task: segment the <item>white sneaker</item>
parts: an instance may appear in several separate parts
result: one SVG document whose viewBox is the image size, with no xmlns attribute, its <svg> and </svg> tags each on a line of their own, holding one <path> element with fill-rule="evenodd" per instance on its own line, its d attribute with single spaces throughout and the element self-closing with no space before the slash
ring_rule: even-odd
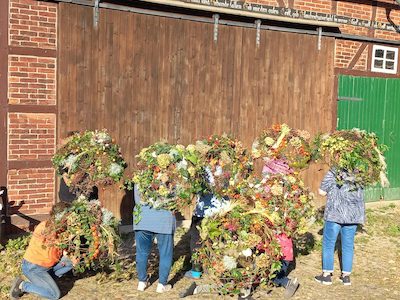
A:
<svg viewBox="0 0 400 300">
<path fill-rule="evenodd" d="M 157 286 L 156 292 L 159 293 L 163 293 L 171 290 L 172 288 L 173 287 L 169 284 L 164 285 L 159 283 Z"/>
<path fill-rule="evenodd" d="M 148 286 L 148 282 L 139 281 L 137 288 L 138 291 L 142 291 L 143 292 Z"/>
</svg>

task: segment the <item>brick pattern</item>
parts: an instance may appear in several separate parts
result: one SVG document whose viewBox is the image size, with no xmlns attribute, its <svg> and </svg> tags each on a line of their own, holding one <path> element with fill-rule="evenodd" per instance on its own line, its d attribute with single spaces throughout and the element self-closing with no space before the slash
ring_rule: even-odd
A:
<svg viewBox="0 0 400 300">
<path fill-rule="evenodd" d="M 366 71 L 368 71 L 368 51 L 369 47 L 367 46 L 362 53 L 360 57 L 354 67 L 355 70 Z"/>
<path fill-rule="evenodd" d="M 11 214 L 19 213 L 28 215 L 41 214 L 45 214 L 49 212 L 54 202 L 55 182 L 54 184 L 55 171 L 51 168 L 47 168 L 45 169 L 33 169 L 9 170 L 8 175 L 8 195 L 11 206 Z"/>
<path fill-rule="evenodd" d="M 55 151 L 55 140 L 56 116 L 53 114 L 9 113 L 8 128 L 9 128 L 8 137 L 8 160 L 43 160 L 50 159 Z"/>
<path fill-rule="evenodd" d="M 376 21 L 380 22 L 387 23 L 391 20 L 395 23 L 393 24 L 399 25 L 400 23 L 400 9 L 396 10 L 388 10 L 384 7 L 377 7 L 376 14 Z"/>
<path fill-rule="evenodd" d="M 317 12 L 324 13 L 328 13 L 328 14 L 332 12 L 332 1 L 330 0 L 321 0 L 305 1 L 301 1 L 297 0 L 295 1 L 294 2 L 294 9 L 298 9 L 300 10 Z"/>
<path fill-rule="evenodd" d="M 56 62 L 55 58 L 44 58 L 28 56 L 9 56 L 8 70 L 9 74 L 8 82 L 9 81 L 8 95 L 10 104 L 28 104 L 51 105 L 56 105 Z"/>
<path fill-rule="evenodd" d="M 367 20 L 371 20 L 372 14 L 372 7 L 371 3 L 366 4 L 364 3 L 359 3 L 337 1 L 337 14 L 340 15 L 349 17 L 362 19 Z"/>
<path fill-rule="evenodd" d="M 385 39 L 391 40 L 400 41 L 400 33 L 386 31 L 380 30 L 375 30 L 374 35 L 376 38 Z"/>
<path fill-rule="evenodd" d="M 8 92 L 9 104 L 18 105 L 56 105 L 56 58 L 41 57 L 22 55 L 8 55 Z M 15 47 L 56 50 L 57 46 L 57 3 L 31 0 L 0 0 L 1 1 L 9 1 L 9 45 Z M 44 113 L 27 113 L 9 112 L 8 117 L 8 160 L 14 161 L 49 160 L 55 151 L 56 115 Z M 17 213 L 30 216 L 47 214 L 54 202 L 55 188 L 55 172 L 53 168 L 30 168 L 17 170 L 12 169 L 8 170 L 8 194 L 10 203 L 9 212 L 12 215 Z"/>
<path fill-rule="evenodd" d="M 362 43 L 353 41 L 341 40 L 336 40 L 335 45 L 335 67 L 340 68 L 348 68 L 349 65 Z"/>
<path fill-rule="evenodd" d="M 53 3 L 30 0 L 10 0 L 9 13 L 10 18 L 9 23 L 9 43 L 13 46 L 21 46 L 48 49 L 56 49 L 57 39 L 56 41 L 57 29 L 57 4 Z M 4 2 L 9 0 L 0 0 Z"/>
</svg>

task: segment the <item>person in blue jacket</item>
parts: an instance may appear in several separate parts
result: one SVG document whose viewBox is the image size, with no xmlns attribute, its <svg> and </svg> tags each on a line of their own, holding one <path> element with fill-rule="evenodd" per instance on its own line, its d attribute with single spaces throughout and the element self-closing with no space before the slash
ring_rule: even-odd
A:
<svg viewBox="0 0 400 300">
<path fill-rule="evenodd" d="M 133 226 L 135 234 L 136 250 L 136 265 L 139 281 L 137 290 L 144 291 L 148 286 L 148 280 L 147 269 L 148 259 L 152 246 L 154 238 L 156 238 L 159 252 L 159 282 L 157 286 L 156 292 L 161 293 L 171 290 L 172 286 L 167 283 L 173 259 L 174 235 L 176 227 L 176 220 L 174 215 L 171 211 L 160 209 L 155 209 L 140 203 L 140 194 L 135 184 L 134 191 L 135 211 L 134 218 L 134 224 Z"/>
</svg>

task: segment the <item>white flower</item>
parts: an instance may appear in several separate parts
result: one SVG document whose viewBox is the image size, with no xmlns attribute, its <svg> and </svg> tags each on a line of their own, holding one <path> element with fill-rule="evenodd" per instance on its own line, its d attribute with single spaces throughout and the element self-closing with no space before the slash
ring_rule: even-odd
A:
<svg viewBox="0 0 400 300">
<path fill-rule="evenodd" d="M 151 153 L 152 157 L 157 157 L 157 155 L 155 151 L 154 151 Z"/>
<path fill-rule="evenodd" d="M 78 196 L 77 201 L 84 202 L 88 201 L 87 197 L 81 194 L 81 195 Z"/>
<path fill-rule="evenodd" d="M 73 166 L 73 165 L 76 161 L 77 160 L 77 156 L 72 154 L 68 156 L 65 161 L 64 165 L 69 168 Z"/>
<path fill-rule="evenodd" d="M 187 151 L 192 152 L 194 152 L 196 150 L 195 145 L 191 144 L 186 147 Z"/>
<path fill-rule="evenodd" d="M 259 146 L 259 141 L 257 140 L 255 140 L 252 145 L 252 150 L 254 150 L 258 148 Z"/>
<path fill-rule="evenodd" d="M 55 219 L 56 221 L 60 221 L 63 217 L 64 216 L 66 211 L 65 210 L 58 213 L 55 215 Z"/>
<path fill-rule="evenodd" d="M 107 134 L 109 133 L 103 132 L 105 131 L 95 132 L 95 141 L 99 144 L 105 144 L 111 142 L 111 137 Z"/>
<path fill-rule="evenodd" d="M 111 163 L 109 170 L 109 174 L 112 176 L 114 175 L 118 175 L 122 173 L 123 169 L 123 167 L 116 163 Z"/>
<path fill-rule="evenodd" d="M 235 259 L 236 258 L 234 258 L 230 256 L 226 256 L 226 254 L 223 258 L 223 264 L 226 270 L 231 271 L 233 269 L 237 267 L 237 263 Z"/>
<path fill-rule="evenodd" d="M 92 200 L 89 202 L 91 206 L 101 206 L 101 202 L 98 200 Z"/>
<path fill-rule="evenodd" d="M 223 199 L 219 199 L 215 197 L 214 196 L 211 200 L 211 203 L 209 207 L 206 207 L 208 208 L 204 210 L 204 216 L 207 217 L 212 217 L 218 214 L 222 214 L 221 215 L 225 214 L 225 212 L 230 211 L 230 201 L 225 200 Z"/>
<path fill-rule="evenodd" d="M 102 213 L 102 224 L 109 225 L 111 224 L 111 220 L 113 219 L 113 215 L 112 212 L 104 208 L 101 209 Z"/>
<path fill-rule="evenodd" d="M 216 168 L 216 171 L 214 173 L 215 176 L 221 176 L 223 174 L 223 170 L 221 166 L 218 165 Z"/>
<path fill-rule="evenodd" d="M 274 139 L 268 136 L 264 139 L 264 143 L 268 146 L 272 146 L 275 142 Z"/>
<path fill-rule="evenodd" d="M 179 154 L 179 152 L 175 149 L 171 149 L 169 153 L 169 154 L 173 160 L 174 156 L 178 156 Z"/>
<path fill-rule="evenodd" d="M 242 255 L 246 257 L 250 257 L 252 254 L 252 250 L 249 248 L 246 249 L 242 251 Z"/>
<path fill-rule="evenodd" d="M 178 163 L 176 165 L 178 170 L 183 169 L 187 169 L 188 164 L 186 160 L 184 159 L 182 160 Z"/>
<path fill-rule="evenodd" d="M 214 186 L 215 184 L 215 182 L 214 177 L 212 173 L 208 167 L 206 167 L 205 170 L 207 175 L 207 179 L 211 186 Z"/>
</svg>

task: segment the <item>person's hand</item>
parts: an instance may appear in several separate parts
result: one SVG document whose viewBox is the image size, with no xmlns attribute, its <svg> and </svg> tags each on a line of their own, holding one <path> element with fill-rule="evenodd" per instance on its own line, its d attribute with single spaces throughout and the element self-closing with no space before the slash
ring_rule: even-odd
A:
<svg viewBox="0 0 400 300">
<path fill-rule="evenodd" d="M 72 256 L 71 261 L 74 267 L 75 266 L 79 263 L 80 260 L 78 258 L 74 257 L 73 257 Z"/>
<path fill-rule="evenodd" d="M 66 185 L 69 187 L 71 184 L 71 180 L 67 173 L 64 173 L 62 176 Z"/>
</svg>

